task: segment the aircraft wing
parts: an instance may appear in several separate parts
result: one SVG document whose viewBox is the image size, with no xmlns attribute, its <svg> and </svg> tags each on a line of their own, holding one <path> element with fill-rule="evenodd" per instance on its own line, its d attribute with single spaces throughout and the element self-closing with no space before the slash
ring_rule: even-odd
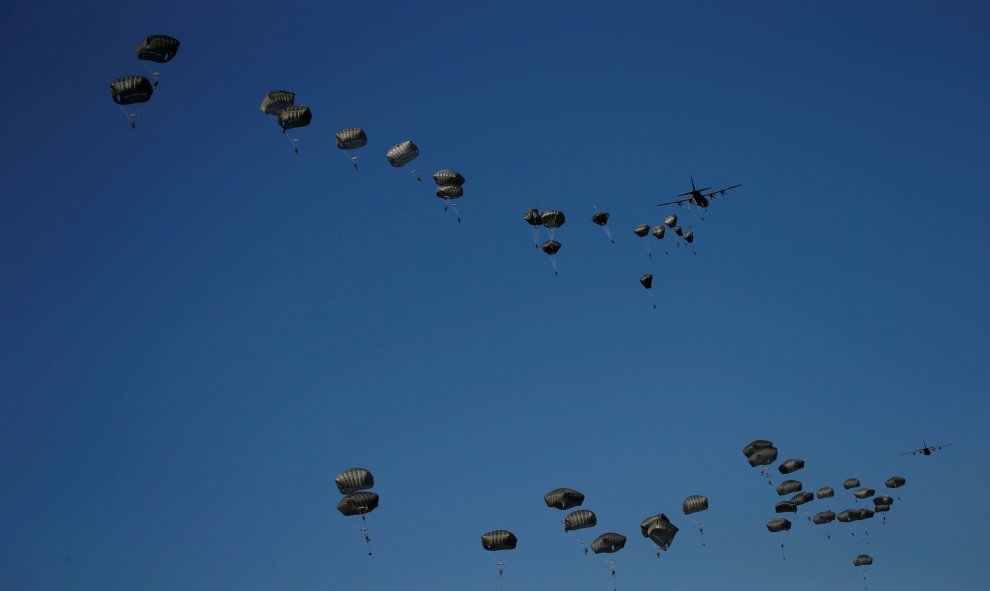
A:
<svg viewBox="0 0 990 591">
<path fill-rule="evenodd" d="M 735 188 L 742 186 L 742 184 L 737 184 L 725 188 L 717 189 L 703 195 L 704 197 L 723 196 L 728 191 Z"/>
<path fill-rule="evenodd" d="M 693 198 L 687 198 L 683 199 L 657 204 L 657 206 L 675 205 L 680 205 L 684 203 L 691 202 Z"/>
</svg>

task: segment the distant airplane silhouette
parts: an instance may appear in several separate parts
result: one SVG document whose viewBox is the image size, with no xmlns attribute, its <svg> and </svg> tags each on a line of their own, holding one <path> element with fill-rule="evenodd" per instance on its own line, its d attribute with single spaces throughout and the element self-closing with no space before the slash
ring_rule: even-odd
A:
<svg viewBox="0 0 990 591">
<path fill-rule="evenodd" d="M 930 456 L 935 450 L 940 450 L 953 444 L 943 444 L 931 446 L 928 446 L 926 441 L 923 440 L 923 447 L 909 452 L 903 452 L 902 455 L 914 455 L 921 454 L 926 456 Z"/>
<path fill-rule="evenodd" d="M 680 205 L 684 203 L 688 203 L 696 205 L 704 209 L 709 206 L 709 198 L 713 198 L 717 196 L 724 196 L 727 191 L 742 186 L 738 184 L 723 188 L 712 190 L 709 192 L 710 187 L 701 189 L 696 188 L 692 176 L 691 178 L 692 190 L 677 196 L 686 198 L 682 199 L 658 204 L 658 206 L 674 205 L 672 204 Z M 707 190 L 709 193 L 702 193 Z"/>
</svg>

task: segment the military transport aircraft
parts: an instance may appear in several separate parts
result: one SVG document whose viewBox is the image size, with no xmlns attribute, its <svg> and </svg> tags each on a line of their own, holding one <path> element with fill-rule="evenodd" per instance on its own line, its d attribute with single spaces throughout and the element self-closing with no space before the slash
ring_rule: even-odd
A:
<svg viewBox="0 0 990 591">
<path fill-rule="evenodd" d="M 658 206 L 675 205 L 681 205 L 684 203 L 694 204 L 702 208 L 707 208 L 709 204 L 709 197 L 713 198 L 716 196 L 724 196 L 727 191 L 742 186 L 738 184 L 723 188 L 712 190 L 710 187 L 701 189 L 696 188 L 692 176 L 691 178 L 692 190 L 683 194 L 677 196 L 686 198 L 658 204 Z M 710 191 L 705 194 L 704 191 Z"/>
</svg>

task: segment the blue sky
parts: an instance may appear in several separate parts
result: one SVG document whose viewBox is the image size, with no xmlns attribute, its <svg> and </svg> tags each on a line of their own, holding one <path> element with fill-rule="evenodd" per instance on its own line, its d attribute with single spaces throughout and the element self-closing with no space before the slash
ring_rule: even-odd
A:
<svg viewBox="0 0 990 591">
<path fill-rule="evenodd" d="M 987 167 L 990 139 L 987 8 L 979 3 L 681 4 L 500 3 L 477 8 L 458 3 L 242 3 L 232 9 L 192 3 L 63 5 L 16 2 L 3 21 L 2 213 L 0 227 L 0 589 L 20 590 L 497 589 L 496 569 L 478 539 L 488 529 L 512 529 L 520 544 L 506 559 L 505 589 L 612 589 L 606 562 L 583 555 L 541 496 L 558 485 L 581 489 L 605 530 L 630 536 L 617 560 L 619 589 L 859 588 L 855 554 L 871 553 L 870 589 L 982 589 L 989 577 L 984 506 L 988 367 Z M 771 438 L 785 457 L 808 461 L 797 477 L 811 490 L 853 476 L 877 488 L 894 473 L 909 479 L 885 524 L 869 523 L 869 545 L 858 529 L 835 525 L 830 542 L 799 513 L 781 561 L 778 538 L 764 530 L 777 497 L 739 451 L 753 438 Z M 662 219 L 656 204 L 688 189 L 691 175 L 703 186 L 745 185 L 712 205 L 704 222 L 676 210 L 695 227 L 697 255 L 655 242 L 650 259 L 630 228 Z M 107 93 L 111 79 L 144 71 L 132 48 L 152 32 L 175 35 L 183 44 L 132 131 Z M 423 182 L 386 165 L 384 151 L 407 138 L 419 144 L 418 169 L 457 168 L 467 179 L 458 225 Z M 337 514 L 333 475 L 355 465 L 373 470 L 382 506 L 369 517 L 375 555 L 368 558 L 356 523 Z M 257 105 L 272 88 L 287 88 L 314 111 L 297 155 Z M 530 207 L 564 210 L 558 277 L 533 243 L 521 215 Z M 682 531 L 660 561 L 638 531 L 639 520 L 658 511 L 668 513 Z M 370 138 L 357 173 L 332 142 L 334 130 L 362 126 Z M 704 548 L 679 502 L 691 493 L 709 496 Z M 955 445 L 928 459 L 901 455 L 924 440 Z M 589 220 L 596 207 L 610 211 L 614 247 Z M 637 281 L 652 271 L 656 312 Z M 845 492 L 832 509 L 858 506 Z"/>
</svg>

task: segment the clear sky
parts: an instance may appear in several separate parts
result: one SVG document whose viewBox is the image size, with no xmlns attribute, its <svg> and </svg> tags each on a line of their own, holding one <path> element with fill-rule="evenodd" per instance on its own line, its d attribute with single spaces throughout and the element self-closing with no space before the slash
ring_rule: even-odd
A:
<svg viewBox="0 0 990 591">
<path fill-rule="evenodd" d="M 868 588 L 978 590 L 990 581 L 986 460 L 990 450 L 987 191 L 990 159 L 990 11 L 980 2 L 692 3 L 238 2 L 50 3 L 13 0 L 2 19 L 0 295 L 0 590 L 256 591 L 499 589 L 493 558 L 506 561 L 504 590 L 862 588 L 855 554 L 874 555 Z M 765 531 L 777 497 L 740 451 L 753 438 L 773 439 L 783 458 L 803 457 L 808 467 L 794 476 L 812 490 L 853 476 L 876 488 L 895 473 L 909 480 L 884 524 L 831 527 L 832 540 L 805 519 L 822 501 L 803 507 L 784 537 Z M 688 189 L 691 176 L 703 186 L 745 185 L 712 204 L 704 221 L 677 211 L 696 232 L 696 253 L 651 239 L 652 259 L 630 229 L 670 212 L 654 205 Z M 145 71 L 133 47 L 153 32 L 174 35 L 183 43 L 132 131 L 106 90 L 111 79 Z M 605 561 L 584 555 L 541 496 L 558 485 L 581 489 L 600 521 L 589 537 L 612 530 L 629 536 L 613 582 Z M 382 506 L 369 517 L 375 555 L 368 557 L 356 522 L 338 514 L 334 474 L 353 465 L 372 469 Z M 273 120 L 257 110 L 266 90 L 289 88 L 314 115 L 295 156 Z M 520 216 L 530 207 L 565 211 L 556 278 Z M 467 178 L 459 225 L 410 169 L 456 168 Z M 642 517 L 663 511 L 682 529 L 660 561 L 637 529 Z M 332 141 L 337 128 L 363 126 L 370 137 L 356 173 Z M 520 547 L 496 557 L 481 550 L 479 535 L 499 527 L 516 532 Z M 690 494 L 708 495 L 704 548 L 679 503 Z M 418 143 L 422 156 L 406 169 L 389 168 L 383 153 L 406 138 Z M 589 220 L 596 207 L 610 211 L 614 247 Z M 955 444 L 931 457 L 902 456 L 924 441 Z M 637 279 L 652 271 L 656 312 Z M 832 509 L 858 506 L 842 491 Z"/>
</svg>

